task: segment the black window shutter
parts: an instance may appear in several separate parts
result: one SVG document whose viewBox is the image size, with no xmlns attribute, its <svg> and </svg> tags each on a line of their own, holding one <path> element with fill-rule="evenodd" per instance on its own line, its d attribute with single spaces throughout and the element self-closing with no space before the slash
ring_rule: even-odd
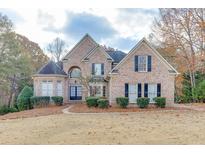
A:
<svg viewBox="0 0 205 154">
<path fill-rule="evenodd" d="M 101 67 L 101 75 L 104 75 L 104 64 L 102 62 Z"/>
<path fill-rule="evenodd" d="M 105 98 L 106 94 L 106 88 L 107 87 L 103 86 L 103 95 Z"/>
<path fill-rule="evenodd" d="M 138 72 L 138 56 L 135 56 L 135 64 L 134 62 L 135 66 L 135 72 Z"/>
<path fill-rule="evenodd" d="M 144 85 L 144 97 L 148 97 L 148 84 L 146 82 Z"/>
<path fill-rule="evenodd" d="M 95 75 L 95 65 L 96 64 L 92 63 L 92 75 Z"/>
<path fill-rule="evenodd" d="M 152 68 L 151 69 L 152 65 L 152 57 L 150 56 L 148 56 L 148 72 L 151 72 Z"/>
<path fill-rule="evenodd" d="M 142 88 L 140 87 L 142 87 L 140 82 L 139 84 L 138 82 L 138 97 L 139 97 L 143 96 L 141 94 Z"/>
<path fill-rule="evenodd" d="M 157 85 L 157 97 L 161 97 L 161 84 L 159 82 Z"/>
<path fill-rule="evenodd" d="M 129 87 L 128 83 L 125 83 L 125 97 L 128 97 L 129 89 Z"/>
</svg>

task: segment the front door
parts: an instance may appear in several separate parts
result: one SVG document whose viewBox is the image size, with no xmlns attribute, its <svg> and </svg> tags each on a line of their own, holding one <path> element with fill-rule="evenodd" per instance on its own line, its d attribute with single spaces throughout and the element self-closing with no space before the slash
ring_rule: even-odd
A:
<svg viewBox="0 0 205 154">
<path fill-rule="evenodd" d="M 82 100 L 82 86 L 70 86 L 70 100 Z"/>
</svg>

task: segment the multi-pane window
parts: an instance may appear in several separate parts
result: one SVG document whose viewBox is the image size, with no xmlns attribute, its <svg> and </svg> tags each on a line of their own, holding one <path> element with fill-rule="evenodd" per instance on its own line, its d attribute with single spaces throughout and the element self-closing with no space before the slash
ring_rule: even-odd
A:
<svg viewBox="0 0 205 154">
<path fill-rule="evenodd" d="M 94 65 L 94 69 L 95 73 L 94 71 L 95 75 L 102 75 L 101 65 L 103 64 L 96 64 Z"/>
<path fill-rule="evenodd" d="M 79 78 L 81 75 L 81 70 L 78 68 L 73 68 L 70 72 L 70 78 Z"/>
<path fill-rule="evenodd" d="M 53 85 L 52 81 L 42 81 L 41 87 L 42 95 L 43 96 L 52 96 L 53 94 Z"/>
<path fill-rule="evenodd" d="M 58 96 L 63 96 L 63 92 L 62 81 L 57 81 L 57 88 L 56 89 L 57 93 L 56 91 L 57 95 Z"/>
<path fill-rule="evenodd" d="M 92 96 L 96 96 L 101 97 L 102 96 L 106 96 L 106 90 L 105 86 L 99 85 L 92 85 L 94 86 L 90 86 L 90 95 Z"/>
<path fill-rule="evenodd" d="M 148 84 L 148 98 L 150 98 L 150 103 L 154 102 L 154 100 L 153 100 L 156 96 L 157 98 L 157 84 Z"/>
<path fill-rule="evenodd" d="M 147 56 L 139 56 L 138 59 L 138 71 L 141 72 L 146 72 L 147 70 Z"/>
</svg>

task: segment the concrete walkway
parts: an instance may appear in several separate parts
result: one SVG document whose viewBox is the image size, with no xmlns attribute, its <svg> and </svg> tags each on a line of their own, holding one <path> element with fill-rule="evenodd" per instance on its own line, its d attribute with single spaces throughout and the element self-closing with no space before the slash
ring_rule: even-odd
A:
<svg viewBox="0 0 205 154">
<path fill-rule="evenodd" d="M 84 113 L 74 112 L 70 112 L 70 109 L 75 105 L 70 105 L 70 106 L 64 109 L 62 109 L 62 111 L 64 114 L 79 115 L 94 115 L 99 114 L 97 115 L 104 114 L 134 114 L 138 112 L 104 112 L 88 113 Z M 174 107 L 182 109 L 192 109 L 198 111 L 205 111 L 205 107 L 204 105 L 204 110 L 196 109 L 198 108 L 193 108 L 190 106 L 188 106 L 180 104 L 175 104 Z M 169 110 L 158 110 L 158 112 L 167 112 L 171 110 Z M 154 110 L 150 111 L 144 111 L 147 112 L 157 112 Z"/>
</svg>

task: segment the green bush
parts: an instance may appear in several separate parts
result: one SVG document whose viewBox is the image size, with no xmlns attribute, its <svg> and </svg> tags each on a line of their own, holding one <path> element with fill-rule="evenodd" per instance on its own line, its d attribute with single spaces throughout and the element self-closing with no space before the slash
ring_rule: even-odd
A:
<svg viewBox="0 0 205 154">
<path fill-rule="evenodd" d="M 0 115 L 3 115 L 9 113 L 9 107 L 5 105 L 1 106 L 0 107 Z"/>
<path fill-rule="evenodd" d="M 98 105 L 97 100 L 98 102 L 99 97 L 87 97 L 86 99 L 86 103 L 88 107 L 97 107 Z"/>
<path fill-rule="evenodd" d="M 59 106 L 63 105 L 63 97 L 59 96 L 55 96 L 51 97 L 51 98 L 57 106 Z"/>
<path fill-rule="evenodd" d="M 31 87 L 25 86 L 22 90 L 18 96 L 17 101 L 17 106 L 19 111 L 25 110 L 28 109 L 32 109 L 33 107 L 33 106 L 30 101 L 30 97 L 33 96 L 33 92 Z"/>
<path fill-rule="evenodd" d="M 97 101 L 99 109 L 100 108 L 108 108 L 109 104 L 109 101 L 106 99 L 98 99 Z"/>
<path fill-rule="evenodd" d="M 194 98 L 198 100 L 198 101 L 205 102 L 205 80 L 204 80 L 198 84 L 194 90 Z"/>
<path fill-rule="evenodd" d="M 164 97 L 155 97 L 153 100 L 155 101 L 155 105 L 158 107 L 165 108 L 166 104 L 166 98 Z"/>
<path fill-rule="evenodd" d="M 150 99 L 145 97 L 140 97 L 142 98 L 137 98 L 137 105 L 141 108 L 147 108 L 149 104 Z"/>
<path fill-rule="evenodd" d="M 44 107 L 48 106 L 48 105 L 50 101 L 50 96 L 34 96 L 30 98 L 30 100 L 34 107 Z"/>
<path fill-rule="evenodd" d="M 122 108 L 126 108 L 128 106 L 129 100 L 127 97 L 117 97 L 116 100 L 117 104 Z"/>
<path fill-rule="evenodd" d="M 19 112 L 19 110 L 18 109 L 14 107 L 10 107 L 9 110 L 9 112 L 13 113 L 14 112 Z"/>
<path fill-rule="evenodd" d="M 18 112 L 18 109 L 14 107 L 9 107 L 6 105 L 2 105 L 4 106 L 0 106 L 0 115 L 2 115 L 12 112 L 10 113 L 14 112 Z"/>
</svg>

